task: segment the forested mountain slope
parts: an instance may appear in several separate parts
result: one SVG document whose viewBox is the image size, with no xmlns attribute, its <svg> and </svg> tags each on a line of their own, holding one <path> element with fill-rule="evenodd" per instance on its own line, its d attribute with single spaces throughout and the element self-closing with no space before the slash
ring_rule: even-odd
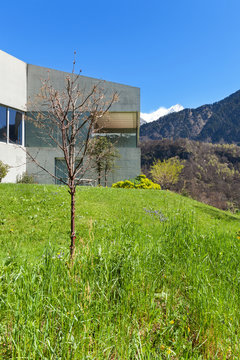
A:
<svg viewBox="0 0 240 360">
<path fill-rule="evenodd" d="M 213 104 L 208 105 L 204 105 L 195 109 L 185 109 L 179 112 L 169 114 L 155 121 L 142 125 L 140 129 L 140 135 L 142 139 L 159 140 L 165 138 L 177 139 L 178 138 L 188 138 L 188 139 L 214 143 L 234 143 L 240 145 L 240 90 L 222 100 Z"/>
<path fill-rule="evenodd" d="M 222 209 L 240 209 L 240 147 L 232 144 L 214 144 L 192 141 L 185 139 L 171 140 L 165 139 L 163 140 L 146 141 L 141 143 L 142 159 L 142 170 L 146 175 L 150 176 L 149 171 L 150 167 L 156 159 L 164 160 L 173 157 L 177 157 L 184 162 L 184 168 L 180 176 L 178 183 L 171 188 L 176 191 L 200 201 L 204 202 Z"/>
</svg>

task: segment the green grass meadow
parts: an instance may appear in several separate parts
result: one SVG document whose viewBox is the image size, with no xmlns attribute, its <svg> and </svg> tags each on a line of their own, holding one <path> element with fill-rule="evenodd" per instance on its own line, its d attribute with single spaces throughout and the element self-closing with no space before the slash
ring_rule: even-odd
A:
<svg viewBox="0 0 240 360">
<path fill-rule="evenodd" d="M 70 197 L 65 186 L 59 186 L 0 184 L 0 359 L 58 360 L 97 359 L 121 360 L 128 359 L 240 359 L 240 240 L 237 235 L 240 225 L 240 216 L 218 210 L 168 191 L 78 187 L 77 191 L 76 212 L 77 242 L 74 262 L 69 262 L 69 251 Z"/>
</svg>

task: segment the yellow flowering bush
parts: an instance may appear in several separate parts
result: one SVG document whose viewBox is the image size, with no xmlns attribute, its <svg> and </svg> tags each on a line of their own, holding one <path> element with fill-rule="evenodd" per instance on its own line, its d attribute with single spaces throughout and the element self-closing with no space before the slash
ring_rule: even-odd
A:
<svg viewBox="0 0 240 360">
<path fill-rule="evenodd" d="M 161 190 L 161 186 L 160 185 L 153 182 L 144 175 L 140 175 L 136 177 L 136 178 L 128 180 L 122 181 L 112 184 L 112 187 L 115 188 L 129 188 L 134 189 L 132 188 L 139 189 L 152 189 Z"/>
</svg>

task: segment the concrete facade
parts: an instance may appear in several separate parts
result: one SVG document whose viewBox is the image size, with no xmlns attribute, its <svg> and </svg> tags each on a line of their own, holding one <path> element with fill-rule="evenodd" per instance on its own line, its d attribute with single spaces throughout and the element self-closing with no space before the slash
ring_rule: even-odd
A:
<svg viewBox="0 0 240 360">
<path fill-rule="evenodd" d="M 10 144 L 5 144 L 0 142 L 0 160 L 11 167 L 7 175 L 2 181 L 4 183 L 15 183 L 18 177 L 20 177 L 25 171 L 26 173 L 26 153 L 25 148 L 18 145 Z"/>
<path fill-rule="evenodd" d="M 71 74 L 64 72 L 33 65 L 28 64 L 27 69 L 27 99 L 29 100 L 34 99 L 34 96 L 38 94 L 40 89 L 42 85 L 41 79 L 47 79 L 49 76 L 54 89 L 59 90 L 64 89 L 65 85 L 65 80 L 67 76 L 71 76 Z M 140 112 L 140 89 L 135 87 L 130 86 L 107 81 L 101 81 L 101 85 L 100 85 L 107 94 L 111 94 L 113 91 L 117 91 L 119 98 L 118 102 L 114 103 L 111 108 L 110 112 Z M 93 85 L 98 84 L 100 80 L 88 77 L 83 76 L 79 76 L 79 81 L 81 89 L 83 89 L 87 92 L 91 89 Z M 32 110 L 31 108 L 31 104 L 28 104 L 28 111 Z M 43 108 L 39 110 L 44 110 L 44 106 Z"/>
<path fill-rule="evenodd" d="M 26 111 L 27 97 L 27 64 L 24 62 L 0 50 L 0 104 L 24 111 Z"/>
<path fill-rule="evenodd" d="M 134 177 L 140 173 L 140 150 L 138 146 L 139 115 L 140 111 L 140 92 L 139 88 L 129 86 L 105 81 L 101 81 L 101 86 L 107 98 L 113 91 L 117 91 L 120 100 L 111 107 L 109 127 L 105 132 L 105 136 L 109 136 L 114 140 L 120 156 L 116 162 L 116 166 L 113 172 L 109 174 L 108 185 L 116 181 Z M 41 80 L 49 77 L 54 88 L 60 91 L 65 88 L 65 78 L 72 75 L 61 71 L 49 69 L 33 65 L 27 64 L 1 51 L 0 52 L 0 106 L 2 106 L 22 111 L 27 114 L 33 110 L 34 97 L 38 94 L 42 84 Z M 49 142 L 39 136 L 39 129 L 35 128 L 32 123 L 25 121 L 25 126 L 23 126 L 23 136 L 24 140 L 21 145 L 17 145 L 1 142 L 0 136 L 0 158 L 4 163 L 8 163 L 11 167 L 8 175 L 4 178 L 3 182 L 15 182 L 17 177 L 26 171 L 33 176 L 38 183 L 55 183 L 55 180 L 46 172 L 42 170 L 26 155 L 26 151 L 37 160 L 37 162 L 47 169 L 50 173 L 55 174 L 56 170 L 55 165 L 57 159 L 62 159 L 63 155 L 61 151 L 52 144 L 49 147 Z M 81 76 L 78 78 L 80 88 L 87 91 L 95 84 L 99 84 L 99 80 L 87 77 Z M 39 110 L 45 110 L 41 103 Z M 88 176 L 94 177 L 94 173 Z M 0 120 L 0 131 L 1 129 L 1 118 Z"/>
<path fill-rule="evenodd" d="M 125 148 L 118 148 L 119 155 L 119 159 L 116 160 L 115 167 L 108 177 L 108 184 L 109 186 L 113 183 L 120 180 L 133 178 L 140 173 L 140 148 L 131 149 Z M 63 159 L 63 154 L 59 149 L 51 148 L 43 147 L 45 148 L 28 148 L 29 153 L 36 159 L 38 163 L 42 164 L 50 173 L 55 174 L 55 159 Z M 37 182 L 43 184 L 55 184 L 55 179 L 46 172 L 41 169 L 32 161 L 27 161 L 27 172 L 33 175 Z M 89 170 L 85 177 L 88 178 L 96 178 L 96 174 L 94 174 Z"/>
</svg>

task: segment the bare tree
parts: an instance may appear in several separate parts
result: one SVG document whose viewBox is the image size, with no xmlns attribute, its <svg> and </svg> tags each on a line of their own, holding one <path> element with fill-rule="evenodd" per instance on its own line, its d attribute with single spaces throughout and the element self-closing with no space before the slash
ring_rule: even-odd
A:
<svg viewBox="0 0 240 360">
<path fill-rule="evenodd" d="M 118 97 L 116 92 L 107 95 L 104 89 L 104 82 L 100 81 L 93 85 L 90 90 L 84 89 L 81 85 L 81 76 L 74 74 L 74 65 L 73 72 L 65 80 L 65 88 L 61 90 L 55 89 L 51 81 L 50 76 L 45 80 L 42 81 L 42 86 L 40 92 L 32 104 L 33 112 L 28 116 L 28 120 L 33 122 L 36 127 L 41 129 L 43 136 L 52 142 L 62 152 L 67 170 L 66 179 L 51 173 L 28 152 L 28 157 L 51 176 L 67 186 L 71 197 L 71 232 L 70 257 L 73 258 L 75 247 L 75 241 L 76 237 L 75 228 L 75 199 L 76 187 L 80 182 L 86 172 L 89 168 L 90 160 L 88 153 L 89 144 L 93 133 L 99 131 L 99 123 L 109 110 Z"/>
</svg>

